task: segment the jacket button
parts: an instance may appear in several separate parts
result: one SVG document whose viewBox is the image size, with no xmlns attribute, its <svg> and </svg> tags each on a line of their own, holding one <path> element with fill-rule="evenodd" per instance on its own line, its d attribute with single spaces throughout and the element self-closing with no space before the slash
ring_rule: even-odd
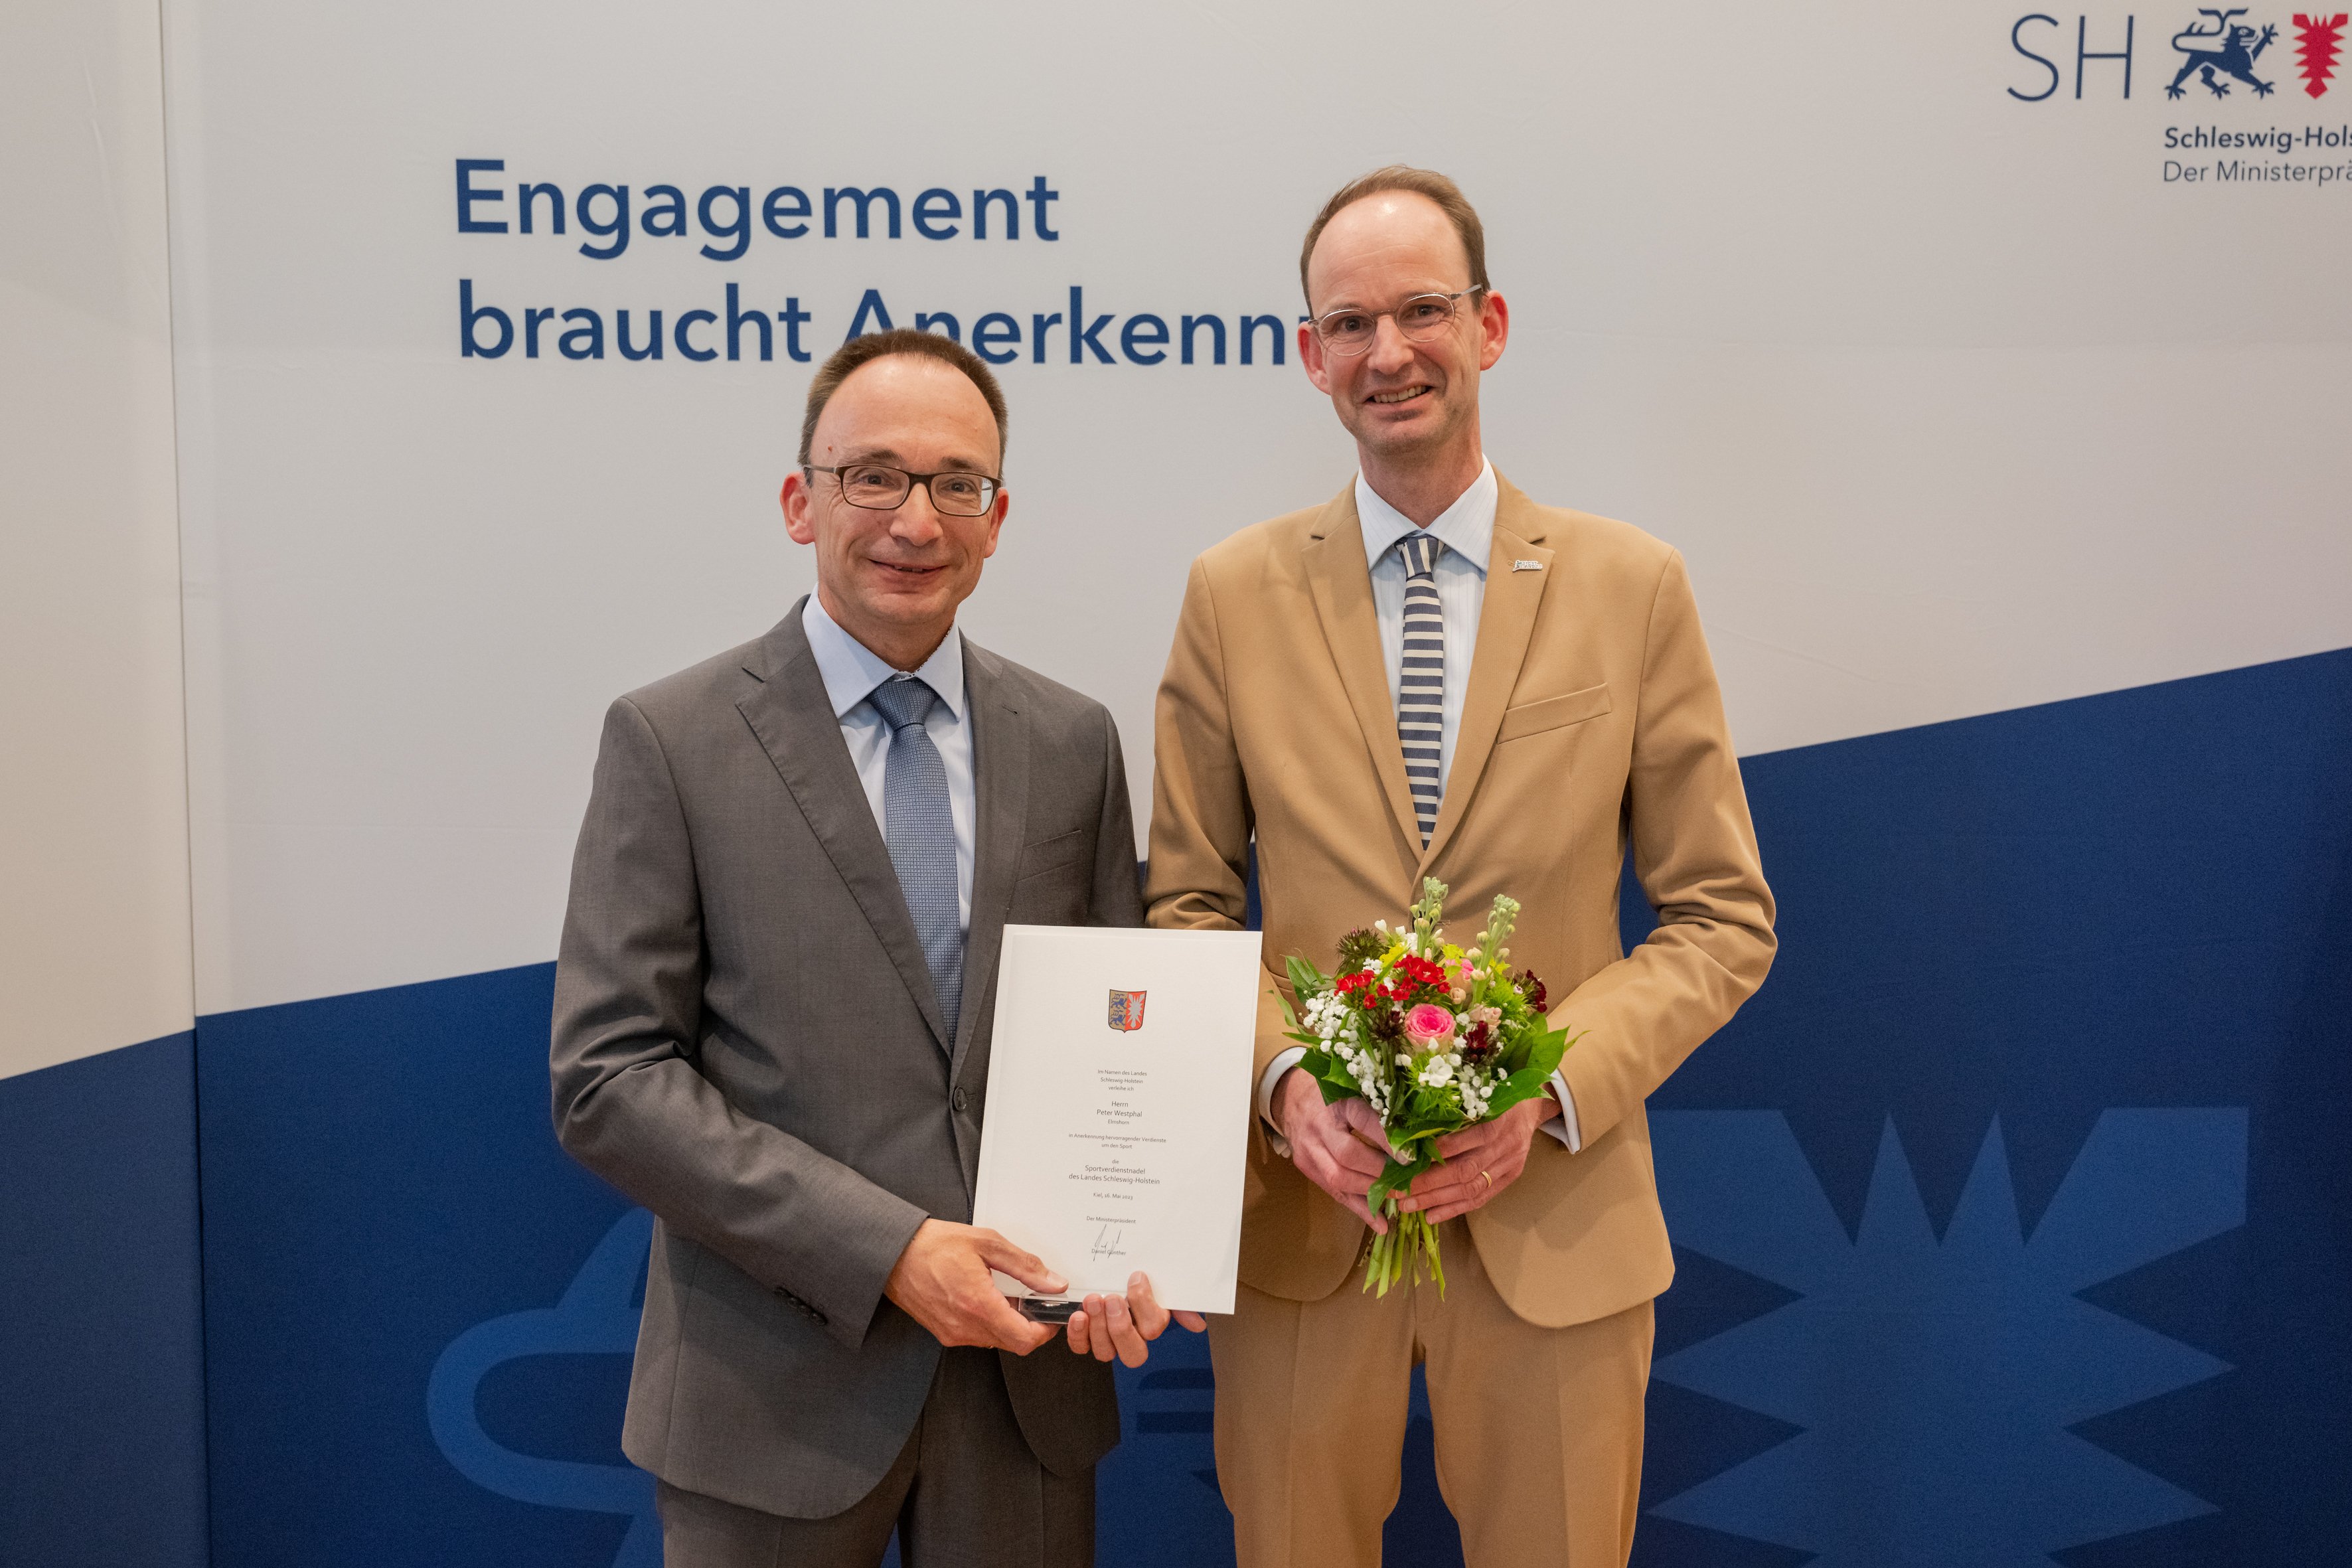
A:
<svg viewBox="0 0 2352 1568">
<path fill-rule="evenodd" d="M 967 1110 L 968 1098 L 966 1090 L 960 1086 L 953 1089 L 951 1096 L 951 1103 L 953 1110 L 960 1114 Z"/>
</svg>

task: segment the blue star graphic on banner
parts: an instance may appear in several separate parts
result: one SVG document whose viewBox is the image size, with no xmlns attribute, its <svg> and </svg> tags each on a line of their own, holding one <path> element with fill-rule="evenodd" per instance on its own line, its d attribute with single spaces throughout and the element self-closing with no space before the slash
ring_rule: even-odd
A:
<svg viewBox="0 0 2352 1568">
<path fill-rule="evenodd" d="M 2226 1110 L 2106 1110 L 2032 1235 L 2022 1235 L 2000 1123 L 1995 1120 L 1940 1243 L 1890 1120 L 1883 1134 L 1858 1232 L 1850 1238 L 1779 1111 L 1657 1111 L 1652 1121 L 1662 1200 L 1676 1244 L 1798 1293 L 1799 1299 L 1660 1361 L 1656 1378 L 1801 1427 L 1799 1435 L 1664 1501 L 1654 1511 L 1673 1520 L 1815 1553 L 1813 1568 L 1996 1568 L 2052 1563 L 2051 1552 L 2211 1511 L 2210 1504 L 2072 1434 L 2075 1424 L 2220 1374 L 2227 1363 L 2080 1300 L 2077 1292 L 2244 1223 L 2247 1113 Z"/>
</svg>

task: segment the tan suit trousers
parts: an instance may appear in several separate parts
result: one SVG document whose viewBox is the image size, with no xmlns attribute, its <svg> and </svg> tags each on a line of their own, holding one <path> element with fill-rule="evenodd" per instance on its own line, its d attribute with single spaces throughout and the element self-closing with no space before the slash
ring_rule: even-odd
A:
<svg viewBox="0 0 2352 1568">
<path fill-rule="evenodd" d="M 1216 1390 L 1214 1437 L 1219 1483 L 1234 1515 L 1238 1568 L 1374 1568 L 1381 1561 L 1382 1523 L 1398 1500 L 1412 1365 L 1425 1363 L 1439 1487 L 1460 1528 L 1467 1568 L 1623 1568 L 1634 1532 L 1654 1315 L 1651 1302 L 1565 1329 L 1536 1327 L 1511 1311 L 1496 1291 L 1462 1221 L 1440 1227 L 1448 1287 L 1443 1299 L 1433 1282 L 1392 1288 L 1385 1300 L 1360 1289 L 1360 1268 L 1323 1300 L 1300 1303 L 1240 1286 L 1233 1317 L 1209 1321 Z"/>
</svg>

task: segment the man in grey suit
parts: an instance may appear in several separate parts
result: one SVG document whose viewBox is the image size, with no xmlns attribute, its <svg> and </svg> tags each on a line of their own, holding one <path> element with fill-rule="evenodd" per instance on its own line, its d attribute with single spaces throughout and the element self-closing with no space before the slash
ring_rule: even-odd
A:
<svg viewBox="0 0 2352 1568">
<path fill-rule="evenodd" d="M 797 469 L 782 493 L 789 534 L 817 550 L 818 589 L 763 637 L 617 700 L 608 710 L 561 946 L 551 1052 L 554 1120 L 563 1147 L 658 1218 L 622 1446 L 657 1481 L 669 1568 L 872 1567 L 897 1530 L 905 1562 L 1052 1568 L 1092 1562 L 1094 1465 L 1118 1437 L 1109 1358 L 1139 1363 L 1169 1320 L 1138 1274 L 1127 1297 L 1089 1298 L 1069 1324 L 1069 1354 L 1036 1352 L 1055 1332 L 1016 1313 L 991 1281 L 992 1268 L 1047 1293 L 1066 1288 L 1037 1258 L 970 1220 L 982 1124 L 995 964 L 1004 923 L 1140 925 L 1133 835 L 1118 737 L 1101 705 L 965 641 L 953 624 L 1003 527 L 1003 399 L 983 363 L 947 339 L 904 331 L 853 339 L 813 379 Z"/>
</svg>

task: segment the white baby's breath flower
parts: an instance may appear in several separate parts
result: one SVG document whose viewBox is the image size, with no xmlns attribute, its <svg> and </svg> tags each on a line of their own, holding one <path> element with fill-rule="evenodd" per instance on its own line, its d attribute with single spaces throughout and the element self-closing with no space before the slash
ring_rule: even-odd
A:
<svg viewBox="0 0 2352 1568">
<path fill-rule="evenodd" d="M 1446 1057 L 1433 1055 L 1420 1071 L 1419 1080 L 1424 1087 L 1442 1088 L 1453 1080 L 1453 1064 Z"/>
</svg>

